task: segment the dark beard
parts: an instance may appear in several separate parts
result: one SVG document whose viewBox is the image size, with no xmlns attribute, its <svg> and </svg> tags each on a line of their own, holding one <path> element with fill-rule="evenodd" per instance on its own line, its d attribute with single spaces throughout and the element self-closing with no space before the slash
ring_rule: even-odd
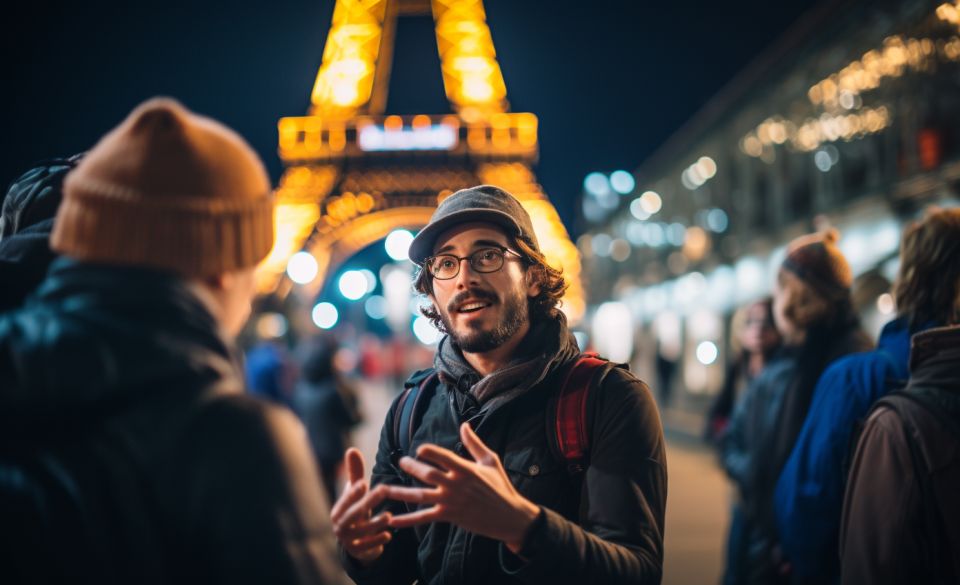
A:
<svg viewBox="0 0 960 585">
<path fill-rule="evenodd" d="M 483 353 L 494 349 L 502 345 L 514 336 L 528 319 L 528 304 L 525 295 L 511 295 L 505 299 L 503 316 L 492 330 L 474 330 L 462 335 L 455 331 L 447 315 L 441 312 L 441 317 L 444 327 L 452 342 L 462 351 L 470 353 Z M 485 298 L 492 295 L 484 295 Z"/>
</svg>

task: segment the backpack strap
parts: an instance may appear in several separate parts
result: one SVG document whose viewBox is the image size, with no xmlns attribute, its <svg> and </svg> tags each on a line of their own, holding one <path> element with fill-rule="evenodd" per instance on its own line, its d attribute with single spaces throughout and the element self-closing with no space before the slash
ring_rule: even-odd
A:
<svg viewBox="0 0 960 585">
<path fill-rule="evenodd" d="M 591 389 L 599 380 L 596 373 L 606 370 L 610 362 L 602 359 L 595 353 L 583 353 L 569 368 L 555 402 L 554 423 L 554 430 L 559 453 L 566 463 L 568 472 L 574 474 L 584 471 L 588 462 L 589 446 L 589 434 L 587 430 L 587 399 Z"/>
<path fill-rule="evenodd" d="M 887 394 L 878 400 L 871 409 L 871 416 L 879 407 L 885 407 L 895 412 L 902 426 L 907 445 L 922 495 L 922 503 L 927 526 L 933 530 L 943 530 L 943 516 L 939 509 L 940 498 L 935 488 L 931 483 L 930 470 L 916 438 L 919 433 L 914 411 L 919 410 L 925 412 L 942 425 L 951 434 L 960 438 L 960 428 L 955 421 L 949 419 L 923 394 L 904 389 Z M 949 538 L 945 533 L 932 537 L 926 548 L 929 566 L 935 571 L 940 570 L 948 557 L 944 557 L 943 544 L 938 536 Z"/>
<path fill-rule="evenodd" d="M 427 403 L 437 386 L 439 379 L 436 371 L 432 368 L 416 372 L 405 384 L 405 389 L 396 404 L 393 422 L 392 434 L 394 441 L 395 449 L 391 455 L 391 459 L 398 461 L 400 457 L 408 454 L 414 432 L 419 421 L 419 417 L 422 413 L 422 405 Z M 424 401 L 424 395 L 428 396 Z"/>
</svg>

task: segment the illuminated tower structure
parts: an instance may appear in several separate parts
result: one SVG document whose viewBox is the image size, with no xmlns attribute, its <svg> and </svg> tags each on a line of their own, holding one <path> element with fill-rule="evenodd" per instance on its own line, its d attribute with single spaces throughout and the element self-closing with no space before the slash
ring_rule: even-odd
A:
<svg viewBox="0 0 960 585">
<path fill-rule="evenodd" d="M 425 226 L 440 200 L 459 189 L 483 183 L 500 186 L 519 198 L 530 214 L 543 251 L 550 265 L 562 268 L 571 285 L 564 299 L 564 310 L 574 325 L 582 316 L 585 307 L 580 279 L 580 258 L 556 211 L 537 182 L 531 167 L 538 159 L 538 119 L 534 114 L 510 112 L 504 83 L 481 0 L 337 0 L 307 116 L 282 118 L 279 122 L 279 154 L 286 168 L 277 190 L 277 243 L 258 271 L 259 292 L 285 297 L 295 286 L 284 273 L 292 254 L 304 249 L 317 259 L 318 275 L 298 291 L 306 298 L 315 298 L 327 278 L 353 254 L 399 228 L 417 230 Z M 444 87 L 452 111 L 444 115 L 387 116 L 385 106 L 398 16 L 433 13 Z"/>
</svg>

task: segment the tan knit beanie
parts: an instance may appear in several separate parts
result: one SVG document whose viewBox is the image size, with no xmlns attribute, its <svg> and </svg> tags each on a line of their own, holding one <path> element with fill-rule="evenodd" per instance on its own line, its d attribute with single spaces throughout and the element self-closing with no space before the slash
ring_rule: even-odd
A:
<svg viewBox="0 0 960 585">
<path fill-rule="evenodd" d="M 838 246 L 839 232 L 832 228 L 826 231 L 800 236 L 789 243 L 787 253 L 781 267 L 793 273 L 828 299 L 833 300 L 849 295 L 853 279 L 851 267 Z"/>
<path fill-rule="evenodd" d="M 238 134 L 216 121 L 194 114 L 172 99 L 156 97 L 138 106 L 119 126 L 103 137 L 64 181 L 64 199 L 58 211 L 51 239 L 51 248 L 75 259 L 112 264 L 145 266 L 172 271 L 188 278 L 208 276 L 254 266 L 269 253 L 274 241 L 273 204 L 269 178 L 259 157 Z"/>
</svg>

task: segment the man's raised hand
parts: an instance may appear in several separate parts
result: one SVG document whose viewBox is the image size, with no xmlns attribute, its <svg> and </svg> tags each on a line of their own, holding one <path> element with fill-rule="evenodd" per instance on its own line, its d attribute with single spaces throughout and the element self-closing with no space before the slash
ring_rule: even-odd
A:
<svg viewBox="0 0 960 585">
<path fill-rule="evenodd" d="M 461 440 L 475 461 L 470 461 L 444 448 L 430 444 L 419 446 L 416 459 L 405 457 L 400 460 L 400 468 L 429 487 L 383 486 L 386 497 L 404 502 L 433 505 L 413 512 L 392 517 L 387 521 L 391 527 L 402 528 L 430 522 L 448 522 L 474 533 L 504 542 L 514 552 L 518 552 L 527 532 L 540 511 L 539 507 L 522 496 L 510 482 L 497 454 L 486 446 L 473 431 L 467 422 L 460 427 Z"/>
<path fill-rule="evenodd" d="M 370 491 L 365 476 L 363 455 L 355 448 L 349 448 L 345 455 L 348 480 L 343 492 L 331 511 L 331 518 L 335 535 L 348 554 L 362 563 L 371 563 L 381 556 L 385 545 L 391 540 L 391 532 L 387 529 L 391 515 L 386 511 L 372 518 L 372 510 L 385 499 L 386 493 L 384 484 Z"/>
</svg>

